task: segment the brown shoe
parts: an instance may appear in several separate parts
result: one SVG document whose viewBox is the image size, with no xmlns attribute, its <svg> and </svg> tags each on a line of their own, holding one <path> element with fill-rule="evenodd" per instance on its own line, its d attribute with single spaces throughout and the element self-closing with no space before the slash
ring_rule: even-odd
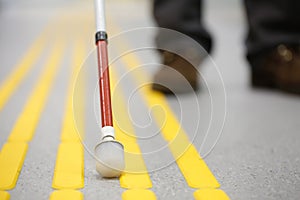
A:
<svg viewBox="0 0 300 200">
<path fill-rule="evenodd" d="M 195 91 L 198 89 L 198 73 L 196 67 L 198 66 L 194 66 L 182 57 L 176 54 L 166 51 L 162 51 L 162 58 L 164 66 L 159 69 L 154 76 L 152 85 L 152 89 L 158 91 L 168 94 L 175 93 L 183 93 Z"/>
<path fill-rule="evenodd" d="M 298 93 L 300 94 L 300 47 L 280 45 L 278 47 L 262 58 L 261 58 L 259 62 L 254 65 L 252 69 L 252 86 L 256 87 L 260 87 L 277 88 L 287 92 Z"/>
</svg>

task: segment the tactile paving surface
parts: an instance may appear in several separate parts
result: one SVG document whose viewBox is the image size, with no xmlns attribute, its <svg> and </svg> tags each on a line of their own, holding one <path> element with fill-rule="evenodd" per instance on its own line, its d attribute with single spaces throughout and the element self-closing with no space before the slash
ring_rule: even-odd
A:
<svg viewBox="0 0 300 200">
<path fill-rule="evenodd" d="M 294 199 L 299 196 L 299 135 L 299 99 L 288 95 L 276 96 L 272 93 L 262 93 L 244 88 L 246 92 L 237 91 L 230 74 L 224 73 L 224 77 L 234 89 L 229 91 L 229 123 L 222 141 L 212 156 L 203 158 L 191 137 L 189 126 L 181 121 L 174 99 L 152 91 L 149 85 L 140 85 L 151 82 L 151 70 L 141 67 L 145 64 L 159 62 L 154 51 L 145 56 L 135 48 L 134 42 L 142 39 L 141 35 L 133 35 L 129 38 L 121 32 L 126 29 L 154 25 L 150 18 L 150 3 L 142 0 L 128 0 L 121 3 L 113 0 L 107 2 L 108 16 L 108 31 L 111 35 L 118 34 L 116 41 L 109 43 L 109 52 L 115 60 L 111 66 L 111 85 L 114 115 L 119 117 L 114 119 L 116 138 L 125 146 L 125 155 L 126 167 L 119 179 L 103 179 L 95 172 L 95 161 L 93 157 L 93 146 L 99 142 L 99 115 L 95 103 L 97 75 L 96 63 L 94 55 L 94 23 L 92 2 L 77 1 L 73 4 L 67 3 L 59 5 L 46 3 L 38 11 L 27 5 L 13 6 L 3 11 L 0 23 L 3 27 L 3 36 L 11 37 L 24 28 L 24 35 L 22 41 L 10 44 L 8 49 L 16 49 L 7 56 L 0 55 L 4 67 L 0 67 L 0 148 L 0 200 L 17 199 L 49 199 L 53 200 L 68 199 L 101 199 L 148 200 L 161 199 L 165 200 L 186 199 L 206 200 L 251 199 Z M 150 147 L 165 147 L 165 151 L 152 160 L 145 150 Z M 146 118 L 151 115 L 151 128 L 147 129 L 135 122 L 136 118 Z M 157 127 L 158 132 L 155 136 L 157 143 L 149 144 L 147 140 L 153 127 Z M 204 92 L 198 95 L 200 105 L 207 107 L 201 100 L 209 95 Z M 128 101 L 133 99 L 136 111 L 131 113 Z M 172 162 L 162 166 L 156 160 L 167 161 L 169 158 Z M 1 50 L 9 43 L 1 37 Z M 16 31 L 11 28 L 10 21 L 17 22 Z M 218 12 L 218 16 L 225 15 L 229 18 L 236 14 L 226 14 Z M 186 96 L 183 103 L 189 102 L 192 97 Z M 164 110 L 154 109 L 157 105 Z M 145 18 L 139 15 L 145 11 Z M 93 94 L 87 94 L 92 87 Z M 199 121 L 204 123 L 203 115 Z M 126 13 L 123 7 L 131 11 Z M 229 28 L 219 27 L 226 31 Z M 215 88 L 215 93 L 221 92 Z M 141 129 L 146 133 L 140 134 Z M 192 112 L 193 108 L 185 112 Z M 149 44 L 153 38 L 149 38 Z"/>
</svg>

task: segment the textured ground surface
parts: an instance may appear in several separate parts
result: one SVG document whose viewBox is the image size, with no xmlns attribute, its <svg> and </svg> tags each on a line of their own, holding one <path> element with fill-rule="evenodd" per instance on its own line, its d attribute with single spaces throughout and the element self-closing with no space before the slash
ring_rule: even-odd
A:
<svg viewBox="0 0 300 200">
<path fill-rule="evenodd" d="M 298 199 L 300 195 L 300 138 L 299 133 L 300 97 L 274 91 L 256 90 L 249 87 L 248 81 L 249 69 L 244 57 L 243 39 L 246 28 L 241 2 L 232 0 L 221 1 L 215 0 L 206 2 L 205 20 L 215 39 L 215 46 L 212 57 L 214 62 L 208 59 L 201 70 L 207 84 L 199 93 L 168 98 L 168 102 L 191 139 L 195 136 L 194 144 L 220 184 L 222 190 L 226 192 L 231 199 Z M 71 63 L 77 58 L 79 65 L 87 58 L 84 65 L 85 74 L 92 78 L 85 78 L 79 97 L 74 99 L 76 112 L 76 105 L 83 102 L 84 112 L 79 108 L 76 119 L 83 122 L 85 130 L 84 186 L 81 190 L 85 199 L 120 199 L 123 191 L 117 179 L 101 179 L 95 170 L 95 162 L 88 152 L 99 140 L 94 110 L 95 70 L 95 54 L 87 55 L 93 50 L 94 30 L 92 1 L 54 1 L 42 3 L 38 1 L 2 1 L 0 5 L 0 58 L 1 62 L 0 73 L 0 85 L 24 58 L 29 48 L 36 38 L 43 37 L 47 39 L 40 56 L 36 57 L 36 63 L 9 99 L 0 112 L 0 147 L 6 142 L 30 94 L 47 62 L 47 56 L 51 49 L 53 38 L 62 38 L 61 42 L 67 45 L 62 47 L 63 56 L 61 62 L 38 122 L 33 139 L 29 143 L 29 148 L 16 186 L 8 191 L 13 199 L 48 199 L 52 191 L 52 180 L 65 110 Z M 153 184 L 152 190 L 159 199 L 193 199 L 194 189 L 188 186 L 167 147 L 156 153 L 143 155 Z M 155 26 L 151 17 L 151 5 L 145 0 L 120 1 L 114 0 L 107 3 L 108 28 L 111 36 L 119 34 L 123 31 L 143 27 Z M 140 87 L 135 82 L 134 73 L 127 74 L 123 64 L 117 61 L 114 65 L 119 74 L 123 74 L 121 88 L 126 98 L 125 104 L 130 112 L 130 116 L 135 128 L 135 134 L 141 138 L 147 138 L 158 130 L 148 114 L 149 110 L 143 102 L 143 95 L 132 92 Z M 153 30 L 144 29 L 122 34 L 111 39 L 110 54 L 111 60 L 117 59 L 121 54 L 124 41 L 130 46 L 126 50 L 136 50 L 141 43 L 145 47 L 153 46 Z M 150 65 L 141 68 L 148 71 L 149 77 L 155 69 L 154 63 L 158 63 L 159 60 L 154 50 L 145 49 L 134 51 L 142 64 Z M 138 140 L 142 153 L 148 153 L 167 146 L 159 133 L 149 139 Z M 74 50 L 83 47 L 77 45 L 81 42 L 85 44 L 82 53 L 73 55 Z M 217 66 L 224 82 L 225 90 L 219 78 L 215 66 Z M 214 144 L 221 131 L 221 136 L 215 147 Z"/>
</svg>

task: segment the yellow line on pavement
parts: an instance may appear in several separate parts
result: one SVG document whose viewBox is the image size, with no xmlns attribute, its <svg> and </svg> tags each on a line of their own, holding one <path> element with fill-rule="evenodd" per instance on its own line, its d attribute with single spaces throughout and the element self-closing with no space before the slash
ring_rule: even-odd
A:
<svg viewBox="0 0 300 200">
<path fill-rule="evenodd" d="M 113 114 L 118 115 L 117 122 L 115 117 L 114 125 L 116 132 L 116 139 L 120 141 L 124 145 L 125 155 L 125 160 L 126 166 L 124 172 L 120 178 L 120 183 L 121 187 L 129 189 L 139 188 L 142 189 L 152 188 L 152 184 L 143 159 L 141 151 L 134 136 L 134 129 L 127 113 L 126 107 L 124 103 L 125 101 L 124 96 L 121 92 L 121 89 L 117 86 L 117 82 L 118 78 L 113 66 L 109 66 L 111 71 L 110 76 L 112 92 Z M 131 135 L 129 136 L 127 135 L 127 131 Z"/>
<path fill-rule="evenodd" d="M 134 190 L 128 190 L 124 192 L 123 191 L 122 198 L 124 200 L 142 200 L 140 199 L 145 200 L 156 200 L 156 196 L 155 195 L 152 191 L 148 190 L 136 189 L 132 189 Z"/>
<path fill-rule="evenodd" d="M 28 73 L 35 65 L 35 64 L 42 53 L 43 49 L 45 45 L 45 34 L 42 34 L 33 44 L 27 51 L 27 52 L 23 57 L 19 63 L 14 69 L 6 78 L 3 82 L 0 87 L 0 109 L 1 111 L 4 106 L 8 100 L 20 84 L 24 79 Z"/>
<path fill-rule="evenodd" d="M 74 48 L 74 52 L 73 59 L 71 66 L 71 75 L 67 93 L 66 102 L 66 108 L 65 112 L 64 121 L 61 134 L 61 141 L 65 142 L 69 141 L 79 141 L 84 138 L 83 132 L 84 134 L 84 125 L 83 121 L 84 111 L 84 99 L 83 97 L 85 80 L 83 75 L 78 75 L 80 71 L 80 64 L 83 62 L 85 54 L 85 46 L 82 41 L 77 43 L 76 48 Z M 74 114 L 76 114 L 82 120 L 76 121 Z M 73 112 L 74 106 L 76 106 L 76 110 L 78 110 L 78 114 Z M 79 104 L 74 105 L 73 100 L 75 101 Z M 80 84 L 75 84 L 77 80 Z M 75 92 L 78 95 L 74 96 Z M 74 87 L 77 86 L 77 88 Z"/>
<path fill-rule="evenodd" d="M 36 83 L 34 87 L 33 91 L 31 95 L 27 101 L 25 106 L 22 112 L 19 116 L 9 137 L 9 141 L 22 141 L 27 142 L 31 140 L 33 136 L 42 111 L 44 107 L 55 77 L 59 68 L 61 61 L 63 57 L 63 51 L 65 48 L 65 43 L 61 40 L 59 43 L 57 40 L 54 46 L 48 59 L 45 70 L 43 70 Z"/>
<path fill-rule="evenodd" d="M 84 153 L 83 146 L 81 143 L 81 137 L 78 135 L 84 131 L 84 114 L 83 116 L 84 109 L 83 105 L 79 105 L 79 113 L 81 121 L 77 132 L 73 111 L 73 98 L 78 98 L 79 104 L 84 104 L 83 100 L 84 96 L 83 94 L 84 90 L 83 79 L 77 80 L 76 78 L 80 70 L 80 64 L 83 62 L 86 48 L 82 40 L 77 40 L 77 42 L 73 49 L 72 62 L 70 66 L 70 77 L 67 91 L 66 100 L 66 107 L 63 125 L 62 124 L 61 140 L 61 144 L 59 145 L 56 162 L 52 185 L 53 188 L 58 189 L 79 189 L 84 187 Z M 67 192 L 54 191 L 51 196 L 57 194 L 63 195 L 68 197 L 64 199 L 72 199 L 72 196 L 67 196 L 74 194 L 71 191 Z M 73 92 L 78 89 L 78 96 L 74 97 Z M 79 88 L 73 88 L 76 86 L 75 81 L 79 81 Z M 76 192 L 75 190 L 72 191 Z"/>
<path fill-rule="evenodd" d="M 81 143 L 85 136 L 84 132 L 85 118 L 84 111 L 85 97 L 84 93 L 85 89 L 85 74 L 82 75 L 81 66 L 87 53 L 87 48 L 83 39 L 88 31 L 88 25 L 86 16 L 81 12 L 71 13 L 68 13 L 68 19 L 64 24 L 69 23 L 70 19 L 74 21 L 75 16 L 77 22 L 65 27 L 68 27 L 65 31 L 66 36 L 72 34 L 70 38 L 73 42 L 71 64 L 70 63 L 68 86 L 65 99 L 65 110 L 60 139 L 61 142 L 58 149 L 56 163 L 52 183 L 52 187 L 57 190 L 52 192 L 50 196 L 50 200 L 63 200 L 67 199 L 82 200 L 83 196 L 82 192 L 76 190 L 84 187 L 84 149 L 82 143 Z"/>
<path fill-rule="evenodd" d="M 83 187 L 84 185 L 84 169 L 83 162 L 84 164 L 83 157 L 84 159 L 83 152 L 83 147 L 81 143 L 79 142 L 62 142 L 60 145 L 58 150 L 56 163 L 53 180 L 52 185 L 53 188 L 58 189 L 79 189 Z"/>
<path fill-rule="evenodd" d="M 149 108 L 159 105 L 163 108 L 163 111 L 158 109 L 153 109 L 153 115 L 158 125 L 161 126 L 161 132 L 163 137 L 168 143 L 170 150 L 189 186 L 195 188 L 218 188 L 220 185 L 198 153 L 196 149 L 190 141 L 187 135 L 176 118 L 175 115 L 169 106 L 164 96 L 160 93 L 152 91 L 151 86 L 142 87 L 140 91 L 144 100 Z M 136 81 L 137 85 L 142 84 L 148 78 L 141 69 L 137 70 L 131 70 L 140 65 L 140 63 L 137 58 L 132 53 L 127 55 L 120 58 L 131 72 L 132 77 L 133 76 Z"/>
<path fill-rule="evenodd" d="M 195 200 L 230 200 L 230 199 L 226 194 L 225 192 L 219 189 L 200 189 L 194 192 L 194 196 Z"/>
<path fill-rule="evenodd" d="M 59 191 L 54 191 L 50 196 L 49 200 L 83 200 L 83 195 L 80 191 L 72 190 L 57 190 Z"/>
<path fill-rule="evenodd" d="M 158 126 L 161 127 L 161 132 L 163 137 L 168 143 L 169 148 L 180 170 L 190 187 L 197 188 L 217 188 L 221 186 L 209 169 L 205 162 L 200 156 L 194 146 L 190 141 L 186 133 L 178 121 L 175 114 L 168 104 L 163 94 L 153 91 L 149 85 L 141 87 L 140 91 L 145 102 L 149 108 L 160 105 L 163 110 L 153 109 L 153 115 Z M 145 83 L 151 83 L 151 81 L 146 73 L 140 66 L 142 65 L 138 57 L 131 53 L 121 56 L 120 61 L 123 62 L 134 79 L 137 85 L 141 85 Z M 123 40 L 119 40 L 117 44 L 119 50 L 130 49 L 127 42 L 123 37 Z M 114 22 L 110 24 L 116 31 L 118 27 L 114 26 Z"/>
<path fill-rule="evenodd" d="M 25 158 L 26 153 L 28 148 L 28 144 L 24 142 L 16 143 L 6 142 L 8 143 L 5 143 L 2 149 L 0 157 L 0 190 L 7 190 L 11 189 L 15 186 Z"/>
<path fill-rule="evenodd" d="M 3 148 L 1 152 L 1 174 L 0 178 L 1 182 L 3 188 L 7 189 L 11 189 L 15 187 L 17 180 L 25 158 L 28 144 L 25 142 L 29 142 L 33 136 L 36 127 L 50 90 L 59 65 L 62 55 L 63 43 L 58 43 L 57 40 L 53 48 L 52 55 L 50 56 L 45 69 L 37 81 L 29 99 L 24 107 L 22 112 L 16 122 L 6 144 Z"/>
<path fill-rule="evenodd" d="M 4 191 L 0 191 L 0 199 L 3 200 L 9 200 L 10 198 L 10 194 L 8 192 Z"/>
<path fill-rule="evenodd" d="M 48 36 L 49 38 L 49 30 L 50 32 L 55 24 L 57 27 L 57 21 L 53 20 L 52 22 L 48 23 L 48 24 L 37 38 L 26 51 L 26 52 L 18 63 L 11 72 L 7 76 L 3 81 L 0 86 L 0 111 L 1 111 L 7 102 L 31 70 L 32 70 L 36 63 L 39 57 L 41 56 L 44 49 L 46 45 L 47 39 Z"/>
</svg>

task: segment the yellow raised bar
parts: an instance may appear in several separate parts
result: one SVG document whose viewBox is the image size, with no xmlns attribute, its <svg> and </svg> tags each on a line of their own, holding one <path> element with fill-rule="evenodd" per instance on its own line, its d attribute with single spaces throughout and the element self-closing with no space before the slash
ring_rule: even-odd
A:
<svg viewBox="0 0 300 200">
<path fill-rule="evenodd" d="M 195 200 L 230 200 L 230 199 L 226 194 L 225 192 L 219 189 L 200 189 L 194 192 L 194 196 Z"/>
<path fill-rule="evenodd" d="M 83 195 L 80 191 L 72 190 L 57 190 L 59 191 L 54 191 L 50 196 L 49 200 L 83 200 L 84 198 L 83 199 Z"/>
<path fill-rule="evenodd" d="M 147 189 L 152 187 L 152 183 L 151 181 L 148 173 L 135 174 L 131 173 L 123 173 L 120 178 L 120 184 L 122 188 L 133 189 Z"/>
<path fill-rule="evenodd" d="M 40 75 L 38 80 L 36 81 L 34 89 L 31 95 L 27 101 L 25 106 L 22 112 L 19 116 L 13 129 L 9 137 L 8 141 L 22 141 L 27 142 L 31 140 L 34 134 L 35 129 L 37 125 L 42 111 L 46 102 L 50 90 L 56 74 L 59 68 L 61 59 L 63 58 L 64 44 L 60 42 L 56 41 L 48 59 L 45 70 L 43 70 L 41 75 Z"/>
<path fill-rule="evenodd" d="M 40 56 L 43 51 L 44 45 L 45 47 L 46 35 L 46 31 L 44 31 L 34 43 L 29 48 L 26 52 L 26 53 L 10 74 L 9 74 L 0 86 L 0 111 L 20 84 L 35 65 L 36 62 Z M 50 29 L 49 25 L 47 28 Z"/>
<path fill-rule="evenodd" d="M 84 120 L 82 120 L 84 115 L 84 87 L 85 83 L 84 76 L 79 76 L 80 69 L 80 65 L 84 59 L 86 51 L 86 47 L 82 40 L 78 40 L 76 46 L 74 49 L 71 67 L 71 74 L 67 93 L 66 104 L 65 114 L 64 121 L 62 129 L 61 137 L 61 141 L 65 142 L 76 141 L 80 141 L 84 139 Z M 75 109 L 73 102 L 74 98 L 76 98 L 78 102 Z M 77 121 L 73 114 L 79 115 L 81 120 Z M 77 88 L 74 87 L 76 81 L 79 81 L 79 84 L 77 84 Z M 74 97 L 74 88 L 78 91 Z M 77 112 L 73 113 L 73 109 L 79 110 Z"/>
<path fill-rule="evenodd" d="M 122 196 L 122 200 L 142 200 L 140 199 L 145 200 L 156 200 L 156 197 L 154 193 L 150 190 L 134 189 L 130 190 L 126 190 L 125 192 L 123 192 Z"/>
<path fill-rule="evenodd" d="M 123 94 L 121 94 L 121 90 L 117 89 L 116 85 L 117 77 L 115 72 L 111 66 L 111 71 L 110 75 L 111 85 L 112 94 L 114 94 L 113 105 L 113 110 L 116 115 L 118 115 L 118 122 L 114 122 L 114 125 L 116 133 L 116 139 L 120 141 L 124 145 L 125 157 L 125 169 L 120 178 L 120 183 L 121 187 L 129 189 L 144 189 L 151 188 L 152 184 L 143 159 L 141 151 L 135 137 L 134 133 L 134 129 L 127 113 L 127 109 L 126 108 Z M 133 137 L 130 137 L 125 133 L 128 132 Z"/>
<path fill-rule="evenodd" d="M 159 126 L 163 126 L 161 132 L 164 138 L 169 144 L 170 150 L 189 186 L 195 188 L 216 188 L 220 187 L 220 185 L 198 153 L 194 146 L 190 142 L 188 136 L 180 125 L 174 114 L 163 95 L 157 92 L 152 91 L 150 87 L 142 87 L 141 90 L 142 96 L 149 108 L 159 105 L 163 107 L 165 115 L 159 110 L 154 110 L 153 113 L 156 122 Z M 148 79 L 142 70 L 132 70 L 136 66 L 140 66 L 139 63 L 138 58 L 131 54 L 122 57 L 121 59 L 128 68 L 134 72 L 133 76 L 138 84 Z"/>
<path fill-rule="evenodd" d="M 4 191 L 0 191 L 0 200 L 9 200 L 10 198 L 10 194 L 8 192 Z"/>
<path fill-rule="evenodd" d="M 79 142 L 64 142 L 59 145 L 59 146 L 54 174 L 52 185 L 53 188 L 58 189 L 76 189 L 83 188 L 84 184 L 84 156 L 83 147 L 81 143 Z"/>
<path fill-rule="evenodd" d="M 9 143 L 5 143 L 2 149 L 0 156 L 0 190 L 9 190 L 14 188 L 15 186 L 20 172 L 25 158 L 28 147 L 28 144 L 23 142 L 18 143 L 14 143 L 8 142 Z"/>
</svg>

